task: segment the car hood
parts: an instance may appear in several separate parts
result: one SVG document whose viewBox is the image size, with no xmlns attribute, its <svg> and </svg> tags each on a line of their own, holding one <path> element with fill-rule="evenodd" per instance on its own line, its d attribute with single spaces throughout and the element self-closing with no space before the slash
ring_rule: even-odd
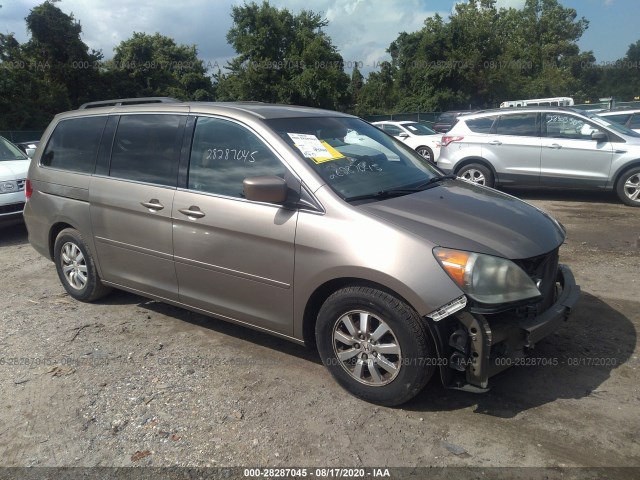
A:
<svg viewBox="0 0 640 480">
<path fill-rule="evenodd" d="M 30 160 L 13 160 L 9 161 L 0 161 L 0 181 L 7 180 L 18 180 L 26 178 L 30 162 Z"/>
<path fill-rule="evenodd" d="M 511 196 L 489 188 L 480 187 L 464 181 L 450 179 L 422 192 L 372 203 L 363 204 L 357 207 L 371 215 L 381 218 L 427 240 L 435 245 L 503 257 L 514 260 L 528 258 L 548 253 L 561 245 L 565 237 L 563 229 L 551 216 L 533 206 Z"/>
</svg>

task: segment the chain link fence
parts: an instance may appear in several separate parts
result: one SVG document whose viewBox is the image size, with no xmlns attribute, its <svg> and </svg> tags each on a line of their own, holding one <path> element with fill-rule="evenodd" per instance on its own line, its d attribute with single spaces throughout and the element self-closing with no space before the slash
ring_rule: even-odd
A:
<svg viewBox="0 0 640 480">
<path fill-rule="evenodd" d="M 0 136 L 5 138 L 14 143 L 40 140 L 45 130 L 25 130 L 23 131 L 0 131 Z"/>
</svg>

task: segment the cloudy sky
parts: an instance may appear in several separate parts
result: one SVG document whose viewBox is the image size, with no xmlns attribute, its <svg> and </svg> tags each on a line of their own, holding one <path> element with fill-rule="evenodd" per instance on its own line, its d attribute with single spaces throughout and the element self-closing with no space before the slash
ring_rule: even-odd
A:
<svg viewBox="0 0 640 480">
<path fill-rule="evenodd" d="M 113 48 L 123 40 L 130 38 L 133 32 L 159 33 L 173 38 L 180 44 L 196 44 L 200 57 L 211 66 L 224 66 L 227 60 L 234 56 L 234 51 L 226 42 L 225 36 L 231 25 L 231 5 L 244 4 L 244 0 L 185 0 L 177 1 L 155 0 L 63 0 L 57 4 L 64 12 L 72 14 L 82 24 L 84 41 L 92 48 L 102 50 L 106 60 L 112 56 Z M 330 23 L 326 29 L 345 60 L 363 62 L 365 72 L 375 70 L 378 63 L 388 58 L 385 50 L 400 32 L 420 30 L 425 19 L 437 12 L 446 17 L 452 10 L 456 0 L 314 0 L 270 0 L 272 5 L 287 8 L 295 12 L 305 8 L 322 13 Z M 592 50 L 598 62 L 615 60 L 624 56 L 630 44 L 640 39 L 637 23 L 638 0 L 560 0 L 564 6 L 575 8 L 579 15 L 590 19 L 590 26 L 580 41 L 581 50 Z M 14 33 L 21 42 L 28 38 L 24 19 L 33 7 L 43 0 L 0 0 L 0 32 Z M 522 7 L 525 0 L 498 0 L 498 6 Z"/>
</svg>

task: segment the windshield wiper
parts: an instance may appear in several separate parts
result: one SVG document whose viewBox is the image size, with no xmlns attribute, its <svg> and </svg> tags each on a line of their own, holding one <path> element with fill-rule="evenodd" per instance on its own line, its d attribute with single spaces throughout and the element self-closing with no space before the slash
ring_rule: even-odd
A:
<svg viewBox="0 0 640 480">
<path fill-rule="evenodd" d="M 353 201 L 367 199 L 377 199 L 390 198 L 390 197 L 406 195 L 419 192 L 429 189 L 441 182 L 448 179 L 454 179 L 458 177 L 452 174 L 434 177 L 425 182 L 413 187 L 398 188 L 378 191 L 374 193 L 356 196 L 345 199 L 347 201 Z"/>
</svg>

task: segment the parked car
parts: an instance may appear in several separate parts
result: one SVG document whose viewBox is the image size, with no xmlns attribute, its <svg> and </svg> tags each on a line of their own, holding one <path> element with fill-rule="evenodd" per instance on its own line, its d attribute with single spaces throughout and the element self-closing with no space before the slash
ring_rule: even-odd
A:
<svg viewBox="0 0 640 480">
<path fill-rule="evenodd" d="M 629 109 L 627 110 L 617 110 L 600 113 L 598 115 L 608 120 L 622 125 L 640 134 L 640 109 Z"/>
<path fill-rule="evenodd" d="M 0 137 L 0 224 L 4 226 L 12 223 L 21 222 L 25 201 L 25 181 L 30 162 L 28 157 L 12 143 L 3 137 Z"/>
<path fill-rule="evenodd" d="M 33 141 L 28 141 L 15 143 L 16 146 L 21 150 L 31 159 L 34 155 L 36 150 L 39 143 L 39 142 L 40 141 L 37 140 Z"/>
<path fill-rule="evenodd" d="M 575 109 L 563 107 L 530 107 L 486 111 L 460 117 L 457 123 L 442 139 L 442 148 L 438 166 L 446 172 L 454 173 L 469 181 L 492 187 L 498 185 L 523 185 L 590 188 L 615 191 L 622 202 L 632 206 L 640 206 L 640 134 L 597 115 Z"/>
<path fill-rule="evenodd" d="M 435 163 L 440 155 L 440 140 L 442 135 L 437 133 L 433 130 L 418 122 L 410 121 L 382 121 L 372 123 L 377 127 L 406 144 L 427 160 Z"/>
<path fill-rule="evenodd" d="M 459 116 L 470 113 L 472 113 L 468 111 L 448 111 L 439 115 L 439 116 L 433 126 L 433 130 L 438 133 L 445 133 L 449 131 L 456 122 Z"/>
<path fill-rule="evenodd" d="M 70 296 L 81 301 L 96 301 L 114 287 L 316 347 L 325 365 L 340 385 L 356 396 L 381 405 L 397 405 L 414 397 L 437 371 L 446 387 L 481 392 L 488 388 L 489 377 L 506 368 L 565 321 L 580 292 L 568 267 L 558 264 L 558 251 L 566 236 L 563 227 L 546 213 L 513 197 L 445 175 L 401 143 L 356 116 L 310 108 L 252 103 L 192 103 L 185 104 L 137 105 L 88 108 L 57 115 L 45 133 L 29 171 L 25 217 L 31 246 L 55 263 L 59 279 Z"/>
</svg>

